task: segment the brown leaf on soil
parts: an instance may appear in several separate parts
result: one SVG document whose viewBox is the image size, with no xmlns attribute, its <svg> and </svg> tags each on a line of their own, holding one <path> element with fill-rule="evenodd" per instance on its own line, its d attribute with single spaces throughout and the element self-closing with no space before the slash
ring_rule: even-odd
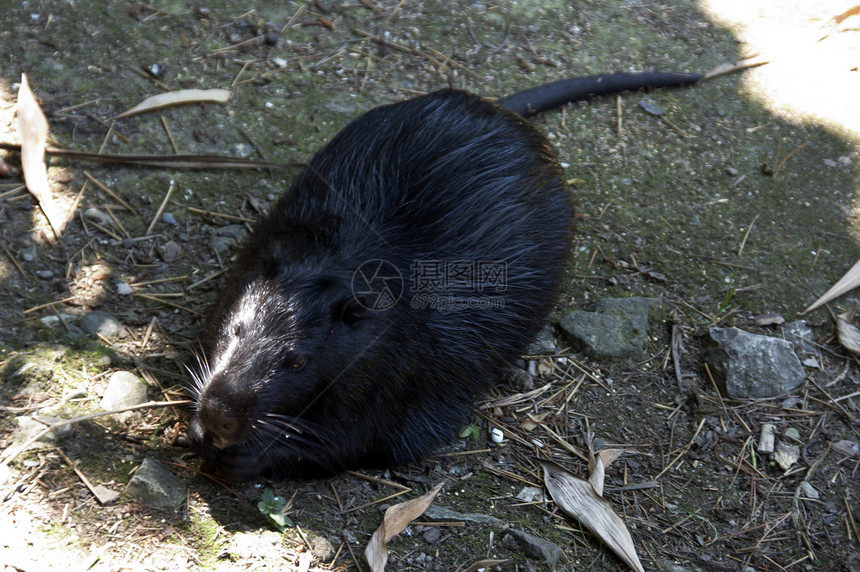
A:
<svg viewBox="0 0 860 572">
<path fill-rule="evenodd" d="M 386 510 L 382 524 L 374 533 L 364 553 L 372 572 L 383 572 L 388 558 L 386 543 L 392 538 L 406 528 L 413 520 L 422 515 L 435 498 L 444 483 L 439 483 L 435 488 L 420 497 L 391 506 Z"/>
<path fill-rule="evenodd" d="M 65 218 L 54 202 L 52 197 L 44 159 L 48 128 L 48 123 L 36 99 L 29 86 L 26 74 L 23 73 L 18 95 L 18 108 L 17 113 L 18 127 L 21 139 L 21 153 L 22 167 L 26 185 L 31 194 L 37 199 L 57 238 L 61 236 Z"/>
<path fill-rule="evenodd" d="M 632 538 L 624 522 L 605 499 L 599 495 L 591 483 L 574 475 L 557 464 L 547 461 L 539 461 L 544 469 L 545 485 L 555 503 L 566 513 L 577 520 L 585 527 L 602 540 L 616 555 L 633 569 L 639 572 L 645 572 L 638 558 Z M 597 462 L 602 466 L 602 460 Z"/>
</svg>

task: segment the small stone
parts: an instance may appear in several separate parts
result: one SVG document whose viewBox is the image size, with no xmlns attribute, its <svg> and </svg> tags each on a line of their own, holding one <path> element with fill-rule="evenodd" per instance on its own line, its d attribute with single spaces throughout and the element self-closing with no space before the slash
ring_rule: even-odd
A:
<svg viewBox="0 0 860 572">
<path fill-rule="evenodd" d="M 36 272 L 36 274 L 40 279 L 45 280 L 50 280 L 53 276 L 53 272 L 50 270 L 40 270 Z"/>
<path fill-rule="evenodd" d="M 736 168 L 730 166 L 726 168 L 726 172 L 729 176 L 734 177 L 738 176 L 739 172 Z"/>
<path fill-rule="evenodd" d="M 213 250 L 219 253 L 223 253 L 228 250 L 235 247 L 244 237 L 247 232 L 246 228 L 242 225 L 227 225 L 216 229 L 210 239 L 210 244 Z"/>
<path fill-rule="evenodd" d="M 799 487 L 801 495 L 806 498 L 816 500 L 820 498 L 819 492 L 807 481 L 803 481 Z"/>
<path fill-rule="evenodd" d="M 131 295 L 133 292 L 133 288 L 126 282 L 119 282 L 116 286 L 117 293 L 124 296 L 127 295 Z"/>
<path fill-rule="evenodd" d="M 173 214 L 169 212 L 162 213 L 162 221 L 166 224 L 174 226 L 178 224 L 178 220 L 176 218 Z"/>
<path fill-rule="evenodd" d="M 846 456 L 860 458 L 860 443 L 848 440 L 840 440 L 832 444 L 832 448 L 836 451 Z"/>
<path fill-rule="evenodd" d="M 69 314 L 63 313 L 58 314 L 60 315 L 55 314 L 42 317 L 40 321 L 44 326 L 48 327 L 52 327 L 56 326 L 60 324 L 61 320 L 67 324 L 74 323 L 78 318 L 77 316 Z"/>
<path fill-rule="evenodd" d="M 786 471 L 798 461 L 800 454 L 800 448 L 795 445 L 791 445 L 783 443 L 778 443 L 773 458 L 774 460 L 780 468 Z"/>
<path fill-rule="evenodd" d="M 20 251 L 20 256 L 23 261 L 27 262 L 31 262 L 37 259 L 37 250 L 35 245 L 29 245 Z"/>
<path fill-rule="evenodd" d="M 109 411 L 128 407 L 148 402 L 147 391 L 147 386 L 136 376 L 130 372 L 126 371 L 116 371 L 111 375 L 103 397 L 100 403 L 101 408 Z"/>
<path fill-rule="evenodd" d="M 784 433 L 786 437 L 794 440 L 800 442 L 800 435 L 799 430 L 793 427 L 788 427 Z"/>
<path fill-rule="evenodd" d="M 508 546 L 524 553 L 527 557 L 540 560 L 550 569 L 556 569 L 563 550 L 557 545 L 543 539 L 516 529 L 508 529 L 502 539 L 502 542 Z"/>
<path fill-rule="evenodd" d="M 27 415 L 16 417 L 18 428 L 13 434 L 11 450 L 22 445 L 50 425 L 62 420 L 58 417 L 43 415 L 36 415 L 32 416 Z M 40 437 L 35 443 L 31 444 L 28 448 L 40 448 L 46 445 L 54 445 L 71 431 L 71 425 L 66 425 L 57 428 Z"/>
<path fill-rule="evenodd" d="M 805 320 L 796 321 L 788 323 L 783 326 L 783 334 L 784 338 L 793 344 L 796 349 L 809 353 L 816 353 L 816 348 L 812 342 L 815 336 L 814 332 L 807 324 Z"/>
<path fill-rule="evenodd" d="M 660 306 L 660 298 L 629 297 L 627 298 L 604 298 L 597 303 L 594 312 L 587 312 L 576 310 L 570 312 L 560 321 L 560 325 L 572 343 L 583 348 L 590 354 L 601 357 L 643 359 L 645 355 L 645 344 L 647 340 L 648 317 L 651 311 Z"/>
<path fill-rule="evenodd" d="M 425 542 L 432 545 L 437 543 L 440 539 L 442 535 L 442 530 L 438 526 L 429 527 L 423 534 L 422 536 Z"/>
<path fill-rule="evenodd" d="M 121 324 L 117 319 L 107 312 L 95 310 L 86 313 L 80 320 L 80 326 L 86 333 L 91 335 L 97 333 L 102 336 L 109 339 L 115 338 L 119 335 L 122 328 Z"/>
<path fill-rule="evenodd" d="M 701 356 L 708 365 L 721 392 L 729 397 L 746 398 L 763 398 L 772 397 L 789 392 L 802 383 L 806 376 L 805 372 L 793 350 L 791 344 L 784 339 L 748 333 L 737 328 L 722 328 L 714 327 L 709 330 L 710 339 Z"/>
<path fill-rule="evenodd" d="M 162 259 L 166 262 L 171 262 L 177 258 L 181 252 L 181 247 L 177 242 L 170 240 L 162 247 L 161 252 Z"/>
<path fill-rule="evenodd" d="M 553 338 L 553 332 L 551 326 L 545 326 L 538 334 L 533 342 L 529 346 L 526 353 L 533 356 L 542 355 L 554 355 L 557 351 L 557 347 L 554 339 Z"/>
<path fill-rule="evenodd" d="M 112 490 L 101 484 L 93 486 L 93 492 L 101 506 L 111 504 L 117 500 L 121 496 L 117 492 Z"/>
<path fill-rule="evenodd" d="M 184 481 L 175 475 L 165 467 L 156 461 L 146 458 L 134 474 L 126 487 L 127 494 L 152 507 L 170 509 L 178 509 L 186 499 L 186 489 Z"/>
</svg>

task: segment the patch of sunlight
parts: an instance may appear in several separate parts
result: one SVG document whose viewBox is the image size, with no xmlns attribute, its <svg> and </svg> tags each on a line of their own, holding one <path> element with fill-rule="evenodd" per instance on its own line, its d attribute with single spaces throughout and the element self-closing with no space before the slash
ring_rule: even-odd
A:
<svg viewBox="0 0 860 572">
<path fill-rule="evenodd" d="M 741 44 L 739 48 L 742 56 L 758 52 L 772 62 L 749 73 L 746 86 L 753 97 L 773 114 L 793 122 L 819 124 L 846 136 L 860 145 L 860 30 L 860 14 L 847 15 L 850 8 L 860 5 L 859 0 L 785 0 L 778 2 L 771 0 L 698 0 L 699 7 L 715 24 L 730 29 Z"/>
</svg>

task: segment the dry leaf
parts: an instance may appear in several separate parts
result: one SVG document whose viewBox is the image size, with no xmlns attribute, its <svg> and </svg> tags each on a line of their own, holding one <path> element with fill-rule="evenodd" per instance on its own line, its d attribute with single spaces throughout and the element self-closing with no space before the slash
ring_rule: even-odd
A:
<svg viewBox="0 0 860 572">
<path fill-rule="evenodd" d="M 860 330 L 851 323 L 854 312 L 850 311 L 836 316 L 836 326 L 838 338 L 841 345 L 853 354 L 860 354 Z"/>
<path fill-rule="evenodd" d="M 860 285 L 860 261 L 858 261 L 840 280 L 815 302 L 802 312 L 802 314 L 808 313 L 823 304 L 830 301 L 855 288 Z"/>
<path fill-rule="evenodd" d="M 48 129 L 48 123 L 36 99 L 29 86 L 26 74 L 23 73 L 18 95 L 18 108 L 17 113 L 18 127 L 21 139 L 21 155 L 22 167 L 27 188 L 38 201 L 55 234 L 59 238 L 62 232 L 65 218 L 54 203 L 48 181 L 44 158 Z"/>
<path fill-rule="evenodd" d="M 390 507 L 386 510 L 382 524 L 374 533 L 364 553 L 372 572 L 380 572 L 384 571 L 388 556 L 386 544 L 392 538 L 406 528 L 414 519 L 423 514 L 426 509 L 430 505 L 444 483 L 440 483 L 425 495 Z"/>
<path fill-rule="evenodd" d="M 211 89 L 207 90 L 195 89 L 188 89 L 164 93 L 149 97 L 134 107 L 114 117 L 113 119 L 119 119 L 145 112 L 170 106 L 189 103 L 208 102 L 215 102 L 222 103 L 226 102 L 230 99 L 231 93 L 229 90 L 219 89 Z"/>
<path fill-rule="evenodd" d="M 605 465 L 602 456 L 599 455 L 595 457 L 592 457 L 589 462 L 589 476 L 588 481 L 593 487 L 598 496 L 602 497 L 605 478 Z"/>
<path fill-rule="evenodd" d="M 544 470 L 546 487 L 556 504 L 566 513 L 577 520 L 599 538 L 628 565 L 638 572 L 645 572 L 639 560 L 629 531 L 621 518 L 604 498 L 597 493 L 591 483 L 574 475 L 555 463 L 540 460 Z"/>
</svg>

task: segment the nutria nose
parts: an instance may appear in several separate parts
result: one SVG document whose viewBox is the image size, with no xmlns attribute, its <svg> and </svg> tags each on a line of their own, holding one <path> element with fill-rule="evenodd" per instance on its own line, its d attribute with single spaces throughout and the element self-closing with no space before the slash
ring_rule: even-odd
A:
<svg viewBox="0 0 860 572">
<path fill-rule="evenodd" d="M 200 403 L 199 418 L 202 429 L 204 440 L 211 440 L 212 445 L 220 450 L 245 440 L 247 430 L 243 418 L 236 410 L 235 405 L 233 409 L 221 400 L 211 396 Z"/>
</svg>

